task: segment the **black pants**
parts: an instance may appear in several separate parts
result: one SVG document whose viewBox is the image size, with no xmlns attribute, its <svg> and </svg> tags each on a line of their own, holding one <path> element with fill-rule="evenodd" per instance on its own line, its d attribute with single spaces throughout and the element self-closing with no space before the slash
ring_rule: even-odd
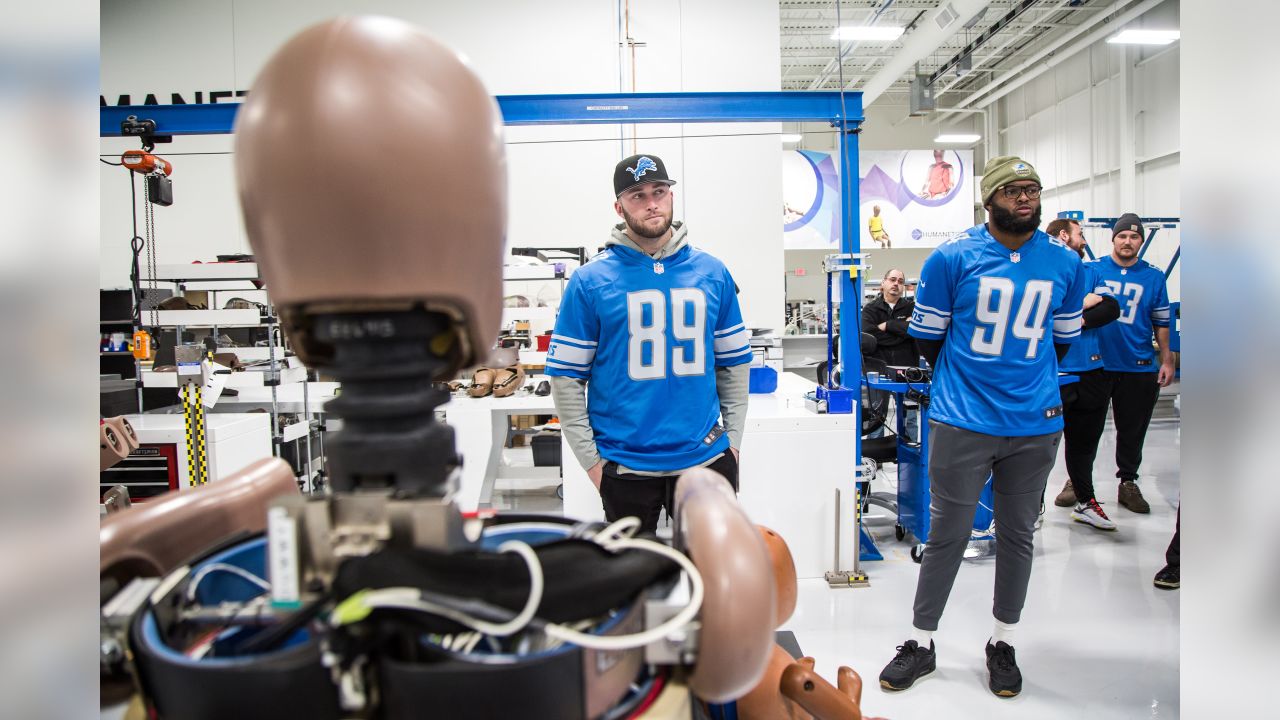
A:
<svg viewBox="0 0 1280 720">
<path fill-rule="evenodd" d="M 1064 409 L 1064 431 L 1063 436 L 1065 465 L 1078 502 L 1083 503 L 1095 498 L 1092 474 L 1098 446 L 1104 429 L 1107 411 L 1110 401 L 1112 383 L 1105 370 L 1099 369 L 1078 373 L 1079 382 L 1061 386 L 1061 393 Z"/>
<path fill-rule="evenodd" d="M 1113 418 L 1116 426 L 1116 451 L 1117 477 L 1122 481 L 1137 480 L 1145 438 L 1160 391 L 1156 372 L 1109 372 L 1113 379 L 1111 397 Z"/>
<path fill-rule="evenodd" d="M 1180 569 L 1180 502 L 1179 504 L 1177 522 L 1175 528 L 1175 533 L 1166 551 L 1166 561 L 1167 565 L 1175 569 Z"/>
<path fill-rule="evenodd" d="M 655 532 L 661 511 L 665 508 L 669 517 L 674 517 L 674 487 L 679 475 L 659 476 L 647 476 L 628 474 L 619 474 L 617 462 L 608 461 L 603 465 L 600 490 L 606 521 L 613 522 L 624 517 L 636 516 L 641 520 L 640 531 Z M 738 464 L 731 451 L 726 451 L 706 468 L 725 477 L 736 493 L 738 489 Z"/>
<path fill-rule="evenodd" d="M 1083 502 L 1095 496 L 1092 478 L 1092 470 L 1099 440 L 1105 425 L 1108 400 L 1116 427 L 1116 478 L 1137 481 L 1145 437 L 1160 391 L 1156 373 L 1132 372 L 1092 371 L 1080 374 L 1081 382 L 1063 387 L 1065 455 L 1068 473 L 1078 500 Z M 1074 398 L 1068 388 L 1075 388 Z"/>
</svg>

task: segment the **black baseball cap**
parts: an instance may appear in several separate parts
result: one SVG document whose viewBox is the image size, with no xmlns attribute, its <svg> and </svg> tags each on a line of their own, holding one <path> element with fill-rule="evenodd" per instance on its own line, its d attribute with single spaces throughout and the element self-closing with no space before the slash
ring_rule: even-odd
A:
<svg viewBox="0 0 1280 720">
<path fill-rule="evenodd" d="M 677 182 L 669 178 L 663 161 L 655 155 L 634 155 L 621 161 L 616 165 L 613 177 L 613 183 L 616 197 L 638 185 L 654 182 L 659 182 L 669 185 L 673 185 Z"/>
</svg>

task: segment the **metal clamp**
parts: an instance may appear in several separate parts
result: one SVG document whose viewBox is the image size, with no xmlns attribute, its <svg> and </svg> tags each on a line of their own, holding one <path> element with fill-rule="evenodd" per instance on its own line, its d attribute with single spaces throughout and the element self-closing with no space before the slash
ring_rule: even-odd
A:
<svg viewBox="0 0 1280 720">
<path fill-rule="evenodd" d="M 871 268 L 865 262 L 869 257 L 869 253 L 838 253 L 825 256 L 822 262 L 823 271 L 828 274 L 844 271 L 854 271 Z"/>
</svg>

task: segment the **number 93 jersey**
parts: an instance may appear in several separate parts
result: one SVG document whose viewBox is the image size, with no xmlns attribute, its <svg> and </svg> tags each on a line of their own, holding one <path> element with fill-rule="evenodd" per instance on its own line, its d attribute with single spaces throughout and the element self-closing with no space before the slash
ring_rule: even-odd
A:
<svg viewBox="0 0 1280 720">
<path fill-rule="evenodd" d="M 939 421 L 976 432 L 1008 437 L 1050 434 L 1063 428 L 1054 343 L 1069 344 L 1081 335 L 1083 298 L 1090 288 L 1080 258 L 1059 241 L 1038 230 L 1017 252 L 1006 249 L 982 224 L 942 244 L 928 257 L 922 269 L 909 334 L 925 340 L 945 340 L 933 377 L 929 415 Z"/>
<path fill-rule="evenodd" d="M 1156 372 L 1159 367 L 1159 358 L 1152 347 L 1153 327 L 1168 327 L 1170 323 L 1170 306 L 1164 272 L 1148 262 L 1140 260 L 1130 267 L 1121 267 L 1109 255 L 1088 264 L 1096 269 L 1103 281 L 1112 291 L 1120 305 L 1121 314 L 1115 321 L 1097 329 L 1105 370 L 1117 372 Z"/>
<path fill-rule="evenodd" d="M 717 258 L 688 246 L 659 261 L 623 245 L 612 245 L 574 273 L 566 288 L 548 352 L 547 374 L 588 380 L 588 416 L 600 456 L 630 468 L 648 471 L 678 470 L 699 465 L 728 449 L 728 437 L 718 430 L 720 412 L 714 367 L 745 364 L 751 361 L 750 333 L 745 329 L 730 272 Z"/>
</svg>

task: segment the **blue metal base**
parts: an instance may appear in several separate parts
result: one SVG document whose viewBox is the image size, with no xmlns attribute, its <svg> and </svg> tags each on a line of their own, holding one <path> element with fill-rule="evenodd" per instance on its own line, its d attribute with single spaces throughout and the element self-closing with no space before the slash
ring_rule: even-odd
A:
<svg viewBox="0 0 1280 720">
<path fill-rule="evenodd" d="M 860 526 L 860 550 L 859 557 L 860 561 L 878 561 L 883 560 L 883 556 L 865 528 Z"/>
<path fill-rule="evenodd" d="M 855 394 L 855 389 L 842 387 L 829 388 L 820 384 L 816 390 L 816 399 L 827 402 L 827 414 L 847 414 L 852 413 Z"/>
</svg>

